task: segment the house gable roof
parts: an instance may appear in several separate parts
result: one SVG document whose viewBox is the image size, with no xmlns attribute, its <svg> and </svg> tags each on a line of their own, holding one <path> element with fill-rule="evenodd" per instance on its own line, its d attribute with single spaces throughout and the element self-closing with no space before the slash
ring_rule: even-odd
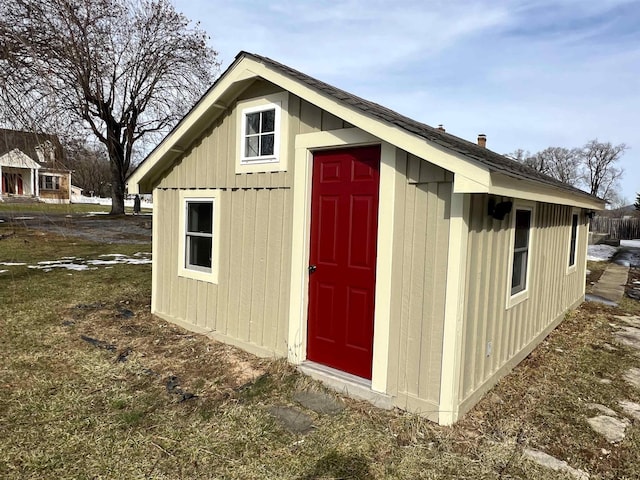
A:
<svg viewBox="0 0 640 480">
<path fill-rule="evenodd" d="M 24 168 L 25 169 L 39 169 L 40 165 L 24 153 L 18 149 L 14 149 L 1 155 L 0 156 L 0 167 Z"/>
<path fill-rule="evenodd" d="M 266 57 L 241 51 L 233 63 L 185 117 L 148 156 L 129 177 L 130 192 L 143 182 L 148 190 L 154 178 L 157 178 L 203 129 L 205 124 L 210 124 L 225 108 L 234 93 L 239 93 L 250 79 L 263 78 L 389 143 L 453 172 L 455 176 L 454 191 L 461 193 L 489 193 L 598 209 L 604 207 L 604 202 L 578 189 L 562 183 L 516 161 L 473 143 L 409 118 L 380 105 L 351 94 Z"/>
<path fill-rule="evenodd" d="M 38 169 L 41 166 L 56 169 L 66 169 L 62 162 L 64 157 L 64 150 L 57 135 L 28 131 L 5 129 L 0 129 L 0 156 L 1 156 L 15 149 L 19 150 L 24 154 L 39 164 Z M 53 162 L 48 159 L 40 160 L 38 153 L 40 147 L 49 144 L 54 157 Z"/>
</svg>

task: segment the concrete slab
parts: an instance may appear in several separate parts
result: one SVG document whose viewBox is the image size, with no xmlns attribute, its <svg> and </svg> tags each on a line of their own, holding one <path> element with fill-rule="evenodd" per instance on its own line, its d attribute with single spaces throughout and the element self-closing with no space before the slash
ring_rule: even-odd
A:
<svg viewBox="0 0 640 480">
<path fill-rule="evenodd" d="M 558 459 L 541 451 L 532 449 L 524 449 L 523 453 L 525 457 L 542 466 L 557 471 L 563 472 L 569 474 L 578 480 L 588 480 L 590 475 L 586 472 L 572 467 L 566 462 Z"/>
<path fill-rule="evenodd" d="M 604 405 L 595 403 L 589 403 L 586 405 L 588 409 L 592 410 L 596 410 L 605 415 L 612 416 L 616 417 L 617 413 L 615 411 L 609 408 Z"/>
<path fill-rule="evenodd" d="M 344 410 L 344 404 L 335 400 L 332 396 L 322 392 L 308 391 L 300 391 L 295 393 L 293 399 L 304 407 L 320 414 L 336 415 Z"/>
<path fill-rule="evenodd" d="M 624 294 L 626 285 L 628 278 L 629 266 L 612 263 L 606 269 L 598 281 L 593 287 L 592 292 L 593 296 L 602 298 L 608 301 L 617 303 L 621 300 Z"/>
<path fill-rule="evenodd" d="M 640 350 L 640 329 L 638 328 L 627 326 L 623 326 L 617 331 L 613 333 L 614 337 L 618 343 L 625 345 L 636 350 Z"/>
</svg>

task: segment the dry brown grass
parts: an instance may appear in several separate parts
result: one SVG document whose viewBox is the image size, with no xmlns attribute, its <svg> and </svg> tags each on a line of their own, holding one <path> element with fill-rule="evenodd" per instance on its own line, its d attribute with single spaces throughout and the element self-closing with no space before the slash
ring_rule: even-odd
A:
<svg viewBox="0 0 640 480">
<path fill-rule="evenodd" d="M 568 318 L 554 333 L 453 428 L 440 427 L 414 414 L 379 410 L 366 403 L 345 399 L 346 409 L 338 416 L 311 414 L 315 429 L 304 437 L 291 434 L 278 425 L 266 410 L 273 405 L 294 405 L 292 394 L 302 388 L 324 389 L 281 360 L 265 360 L 159 320 L 149 315 L 150 267 L 120 265 L 110 269 L 83 272 L 35 271 L 17 267 L 0 277 L 0 478 L 102 478 L 347 479 L 567 478 L 521 459 L 523 446 L 544 450 L 601 479 L 640 478 L 640 434 L 635 423 L 623 443 L 612 447 L 586 426 L 587 402 L 603 403 L 617 410 L 617 399 L 640 401 L 640 395 L 621 380 L 621 372 L 639 360 L 625 347 L 609 353 L 602 345 L 612 343 L 613 315 L 622 311 L 587 303 Z M 14 260 L 108 253 L 134 253 L 145 246 L 106 246 L 65 240 L 20 230 L 14 238 L 0 241 L 0 254 Z M 622 306 L 624 310 L 634 309 L 637 302 Z M 611 379 L 611 385 L 598 382 L 601 378 Z"/>
</svg>

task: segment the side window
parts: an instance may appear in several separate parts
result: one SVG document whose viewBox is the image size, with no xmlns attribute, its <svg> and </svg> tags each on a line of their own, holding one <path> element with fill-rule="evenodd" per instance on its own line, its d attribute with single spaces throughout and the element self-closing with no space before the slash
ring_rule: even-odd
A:
<svg viewBox="0 0 640 480">
<path fill-rule="evenodd" d="M 184 277 L 210 282 L 217 283 L 219 250 L 219 234 L 220 201 L 219 190 L 206 190 L 188 191 L 180 191 L 180 237 L 179 241 L 180 249 L 178 256 L 179 263 L 178 268 L 178 275 Z"/>
<path fill-rule="evenodd" d="M 237 125 L 237 149 L 235 174 L 287 171 L 288 133 L 288 92 L 282 92 L 256 98 L 238 101 L 236 109 Z"/>
<path fill-rule="evenodd" d="M 41 184 L 39 188 L 47 190 L 60 190 L 60 177 L 46 175 L 41 177 Z"/>
<path fill-rule="evenodd" d="M 515 230 L 514 235 L 513 258 L 512 278 L 511 283 L 511 296 L 521 292 L 527 288 L 527 278 L 530 240 L 531 220 L 532 212 L 528 209 L 516 209 L 514 226 Z"/>
<path fill-rule="evenodd" d="M 200 271 L 211 272 L 212 261 L 213 231 L 213 218 L 214 200 L 203 201 L 199 200 L 192 201 L 187 199 L 186 204 L 186 209 L 185 268 Z"/>
<path fill-rule="evenodd" d="M 576 212 L 572 214 L 570 242 L 569 249 L 569 258 L 568 267 L 570 268 L 575 267 L 576 263 L 577 244 L 578 234 L 578 228 L 579 216 Z"/>
</svg>

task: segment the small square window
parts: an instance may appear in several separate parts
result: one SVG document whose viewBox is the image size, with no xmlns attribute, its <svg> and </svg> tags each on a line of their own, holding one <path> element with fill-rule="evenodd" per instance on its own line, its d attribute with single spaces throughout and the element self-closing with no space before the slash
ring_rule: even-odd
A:
<svg viewBox="0 0 640 480">
<path fill-rule="evenodd" d="M 277 161 L 276 150 L 276 138 L 277 134 L 276 127 L 277 119 L 280 108 L 274 105 L 269 105 L 266 109 L 257 111 L 244 111 L 245 118 L 243 135 L 244 141 L 243 163 L 264 162 L 268 162 Z"/>
<path fill-rule="evenodd" d="M 46 190 L 60 190 L 60 178 L 56 176 L 44 175 L 41 178 L 40 188 Z"/>
</svg>

